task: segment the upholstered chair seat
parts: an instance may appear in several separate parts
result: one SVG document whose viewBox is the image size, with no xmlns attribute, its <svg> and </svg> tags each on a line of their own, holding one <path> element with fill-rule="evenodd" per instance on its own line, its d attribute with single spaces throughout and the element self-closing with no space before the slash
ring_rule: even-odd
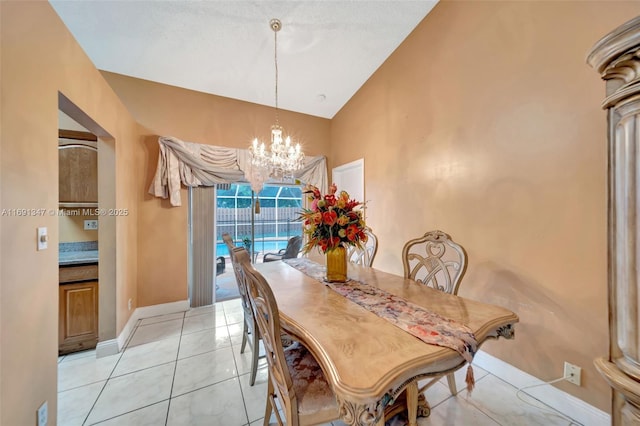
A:
<svg viewBox="0 0 640 426">
<path fill-rule="evenodd" d="M 298 401 L 298 409 L 301 423 L 305 424 L 314 418 L 320 417 L 333 419 L 338 417 L 338 410 L 335 397 L 329 386 L 319 365 L 311 353 L 301 343 L 295 342 L 284 350 L 285 359 L 292 379 L 294 392 Z"/>
</svg>

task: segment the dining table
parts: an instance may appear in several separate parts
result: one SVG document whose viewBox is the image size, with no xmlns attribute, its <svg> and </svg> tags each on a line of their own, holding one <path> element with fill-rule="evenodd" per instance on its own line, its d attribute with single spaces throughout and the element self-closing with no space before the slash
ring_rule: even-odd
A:
<svg viewBox="0 0 640 426">
<path fill-rule="evenodd" d="M 285 261 L 256 264 L 256 268 L 270 285 L 277 302 L 282 329 L 303 344 L 315 357 L 336 397 L 341 418 L 347 425 L 370 426 L 383 426 L 385 409 L 397 400 L 409 384 L 416 380 L 452 371 L 467 362 L 459 352 L 448 347 L 426 343 L 386 319 L 355 303 L 335 290 L 335 285 L 348 286 L 352 283 L 363 283 L 385 294 L 389 294 L 436 315 L 465 325 L 472 331 L 479 346 L 488 339 L 501 337 L 510 339 L 514 337 L 514 324 L 518 322 L 518 316 L 508 309 L 439 291 L 407 278 L 377 269 L 349 263 L 348 280 L 345 284 L 327 283 L 322 276 L 323 267 L 306 258 L 298 258 Z"/>
</svg>

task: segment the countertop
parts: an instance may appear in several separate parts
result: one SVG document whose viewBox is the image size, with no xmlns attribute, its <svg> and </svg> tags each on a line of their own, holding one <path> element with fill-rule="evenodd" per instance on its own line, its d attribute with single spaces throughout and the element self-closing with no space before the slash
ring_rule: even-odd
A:
<svg viewBox="0 0 640 426">
<path fill-rule="evenodd" d="M 94 263 L 98 263 L 98 250 L 85 250 L 83 251 L 79 251 L 59 252 L 59 266 L 66 266 L 80 264 Z"/>
<path fill-rule="evenodd" d="M 98 263 L 98 241 L 90 241 L 87 242 L 59 243 L 59 266 L 67 266 L 81 264 Z"/>
</svg>

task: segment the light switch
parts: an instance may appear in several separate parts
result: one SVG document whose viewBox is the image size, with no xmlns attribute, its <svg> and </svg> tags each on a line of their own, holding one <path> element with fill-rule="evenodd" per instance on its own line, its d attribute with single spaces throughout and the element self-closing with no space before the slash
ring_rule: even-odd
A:
<svg viewBox="0 0 640 426">
<path fill-rule="evenodd" d="M 98 228 L 98 220 L 84 220 L 84 230 L 97 230 Z"/>
<path fill-rule="evenodd" d="M 38 228 L 37 229 L 37 249 L 38 251 L 43 250 L 48 248 L 48 237 L 47 228 L 45 227 L 40 227 Z"/>
</svg>

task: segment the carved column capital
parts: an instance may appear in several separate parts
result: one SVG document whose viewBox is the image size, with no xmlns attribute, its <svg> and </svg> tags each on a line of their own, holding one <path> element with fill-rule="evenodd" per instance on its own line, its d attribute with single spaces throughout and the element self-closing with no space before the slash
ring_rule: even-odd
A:
<svg viewBox="0 0 640 426">
<path fill-rule="evenodd" d="M 603 79 L 609 82 L 607 88 L 607 97 L 603 103 L 603 108 L 609 108 L 621 100 L 626 99 L 636 94 L 640 94 L 640 47 L 638 43 L 640 36 L 640 17 L 637 17 L 611 32 L 597 43 L 590 52 L 587 59 L 588 64 L 598 71 Z"/>
</svg>

